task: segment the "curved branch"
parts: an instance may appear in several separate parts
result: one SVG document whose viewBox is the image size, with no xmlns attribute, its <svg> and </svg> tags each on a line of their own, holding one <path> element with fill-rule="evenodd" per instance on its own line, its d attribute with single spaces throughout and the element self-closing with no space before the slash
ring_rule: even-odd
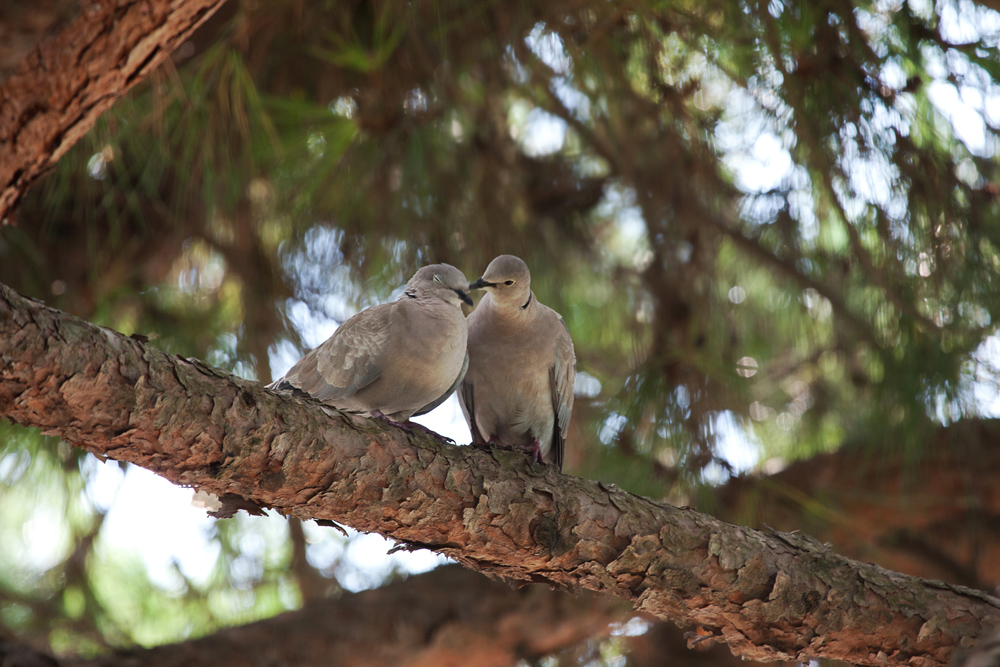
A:
<svg viewBox="0 0 1000 667">
<path fill-rule="evenodd" d="M 931 667 L 948 663 L 959 644 L 1000 623 L 1000 600 L 970 589 L 915 578 L 837 556 L 824 545 L 803 535 L 749 530 L 688 509 L 657 503 L 599 483 L 559 474 L 550 466 L 531 466 L 520 453 L 450 445 L 424 430 L 409 433 L 373 420 L 347 415 L 271 391 L 198 362 L 164 354 L 135 340 L 55 311 L 0 286 L 0 415 L 96 453 L 146 467 L 176 483 L 201 487 L 218 495 L 237 494 L 291 516 L 331 520 L 443 553 L 468 567 L 490 575 L 576 590 L 584 588 L 619 597 L 654 616 L 709 629 L 737 655 L 756 660 L 837 659 L 864 665 Z"/>
<path fill-rule="evenodd" d="M 571 648 L 596 635 L 608 634 L 612 623 L 625 619 L 623 605 L 594 596 L 578 599 L 537 586 L 515 590 L 453 565 L 444 567 L 369 591 L 316 600 L 297 610 L 188 641 L 145 649 L 132 649 L 91 659 L 54 659 L 21 647 L 8 646 L 0 639 L 0 661 L 8 651 L 12 658 L 34 656 L 34 661 L 25 660 L 2 664 L 43 664 L 61 667 L 123 667 L 139 665 L 146 667 L 238 667 L 263 664 L 309 667 L 335 664 L 360 666 L 475 665 L 482 667 L 505 667 Z"/>
<path fill-rule="evenodd" d="M 85 3 L 78 17 L 56 36 L 43 42 L 20 62 L 17 68 L 0 86 L 0 221 L 4 221 L 33 182 L 54 165 L 94 124 L 97 118 L 134 85 L 143 79 L 223 4 L 223 0 L 100 0 Z"/>
</svg>

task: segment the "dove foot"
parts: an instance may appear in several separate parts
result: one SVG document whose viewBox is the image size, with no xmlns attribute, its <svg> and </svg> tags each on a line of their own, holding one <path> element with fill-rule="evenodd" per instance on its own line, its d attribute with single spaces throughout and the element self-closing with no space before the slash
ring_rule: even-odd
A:
<svg viewBox="0 0 1000 667">
<path fill-rule="evenodd" d="M 444 436 L 418 423 L 407 420 L 400 422 L 391 419 L 379 410 L 374 410 L 370 413 L 372 417 L 399 428 L 409 433 L 413 433 L 414 429 L 419 429 L 436 437 L 452 444 L 456 444 L 454 440 Z"/>
<path fill-rule="evenodd" d="M 373 418 L 375 418 L 402 429 L 408 433 L 412 433 L 414 424 L 408 420 L 401 422 L 393 420 L 388 417 L 379 410 L 374 410 L 370 413 Z"/>
<path fill-rule="evenodd" d="M 512 445 L 498 441 L 495 437 L 491 437 L 488 441 L 474 440 L 469 444 L 479 449 L 488 450 L 494 448 L 509 451 L 513 449 Z"/>
<path fill-rule="evenodd" d="M 494 438 L 490 438 L 488 445 L 492 447 L 498 448 L 504 450 L 509 451 L 513 449 L 512 445 L 505 443 L 499 441 Z"/>
<path fill-rule="evenodd" d="M 427 427 L 416 422 L 408 421 L 405 423 L 412 428 L 417 428 L 441 440 L 453 445 L 458 445 L 453 439 L 438 433 Z"/>
<path fill-rule="evenodd" d="M 531 456 L 534 461 L 540 464 L 544 463 L 542 455 L 540 443 L 537 439 L 533 439 L 531 445 L 522 445 L 518 447 L 527 454 Z"/>
</svg>

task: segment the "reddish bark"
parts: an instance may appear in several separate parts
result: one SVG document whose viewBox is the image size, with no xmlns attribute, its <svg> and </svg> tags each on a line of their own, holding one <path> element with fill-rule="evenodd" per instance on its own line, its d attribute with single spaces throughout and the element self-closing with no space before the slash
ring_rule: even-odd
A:
<svg viewBox="0 0 1000 667">
<path fill-rule="evenodd" d="M 59 34 L 43 42 L 23 59 L 15 70 L 0 86 L 0 220 L 5 220 L 30 185 L 57 162 L 70 147 L 92 127 L 98 116 L 156 67 L 222 4 L 225 0 L 97 0 L 86 4 L 84 10 Z"/>
<path fill-rule="evenodd" d="M 654 616 L 708 629 L 740 656 L 756 660 L 832 658 L 859 664 L 928 666 L 949 664 L 954 652 L 1000 620 L 1000 601 L 977 591 L 919 579 L 843 558 L 807 536 L 750 530 L 686 509 L 659 504 L 592 481 L 560 475 L 550 467 L 531 467 L 519 453 L 453 446 L 421 430 L 410 434 L 380 422 L 322 409 L 314 403 L 279 395 L 201 363 L 166 355 L 141 343 L 29 301 L 3 286 L 0 290 L 0 414 L 98 454 L 144 466 L 174 482 L 245 497 L 294 517 L 332 520 L 436 550 L 484 573 L 575 590 L 585 588 L 620 597 Z"/>
<path fill-rule="evenodd" d="M 991 591 L 1000 586 L 1000 532 L 997 527 L 1000 516 L 1000 464 L 1000 424 L 994 420 L 959 422 L 937 430 L 923 451 L 907 459 L 855 447 L 791 463 L 786 469 L 764 478 L 740 478 L 720 489 L 715 498 L 725 517 L 757 528 L 765 524 L 781 530 L 802 529 L 822 540 L 832 542 L 842 554 L 926 578 L 942 579 Z"/>
</svg>

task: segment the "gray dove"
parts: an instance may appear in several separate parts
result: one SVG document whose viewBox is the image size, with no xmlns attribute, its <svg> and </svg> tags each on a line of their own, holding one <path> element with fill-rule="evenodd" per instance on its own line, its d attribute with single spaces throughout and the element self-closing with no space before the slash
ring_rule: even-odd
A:
<svg viewBox="0 0 1000 667">
<path fill-rule="evenodd" d="M 300 359 L 285 375 L 267 387 L 278 390 L 293 390 L 296 394 L 309 396 L 343 411 L 369 414 L 403 427 L 412 416 L 425 414 L 440 404 L 459 386 L 468 368 L 467 327 L 460 303 L 472 305 L 467 278 L 456 268 L 447 264 L 435 264 L 420 268 L 407 283 L 403 295 L 396 301 L 371 307 L 356 314 L 341 325 L 330 338 Z"/>
<path fill-rule="evenodd" d="M 529 268 L 520 258 L 510 255 L 501 255 L 492 261 L 483 276 L 470 285 L 470 289 L 484 289 L 486 294 L 468 318 L 469 369 L 459 391 L 461 407 L 472 432 L 473 445 L 525 449 L 537 462 L 550 461 L 561 470 L 566 437 L 574 398 L 575 354 L 569 331 L 559 313 L 539 302 L 531 290 Z"/>
</svg>

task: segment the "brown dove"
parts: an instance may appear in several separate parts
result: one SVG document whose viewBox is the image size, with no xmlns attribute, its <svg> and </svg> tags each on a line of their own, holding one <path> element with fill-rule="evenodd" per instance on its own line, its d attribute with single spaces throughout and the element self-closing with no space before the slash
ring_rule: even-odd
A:
<svg viewBox="0 0 1000 667">
<path fill-rule="evenodd" d="M 554 463 L 561 471 L 567 431 L 574 399 L 575 355 L 570 333 L 559 313 L 539 302 L 531 290 L 529 268 L 520 258 L 510 255 L 501 255 L 492 261 L 483 276 L 470 285 L 470 289 L 484 289 L 486 294 L 468 318 L 469 369 L 459 391 L 461 407 L 472 432 L 473 444 L 524 449 L 537 461 Z"/>
<path fill-rule="evenodd" d="M 394 423 L 407 422 L 410 417 L 427 413 L 445 400 L 461 383 L 469 363 L 466 320 L 461 309 L 462 301 L 472 306 L 467 278 L 456 268 L 447 264 L 436 264 L 420 268 L 407 283 L 403 295 L 396 301 L 371 307 L 356 314 L 341 325 L 330 338 L 300 359 L 285 375 L 267 387 L 278 390 L 291 390 L 300 395 L 307 395 L 342 411 L 368 414 Z"/>
</svg>

